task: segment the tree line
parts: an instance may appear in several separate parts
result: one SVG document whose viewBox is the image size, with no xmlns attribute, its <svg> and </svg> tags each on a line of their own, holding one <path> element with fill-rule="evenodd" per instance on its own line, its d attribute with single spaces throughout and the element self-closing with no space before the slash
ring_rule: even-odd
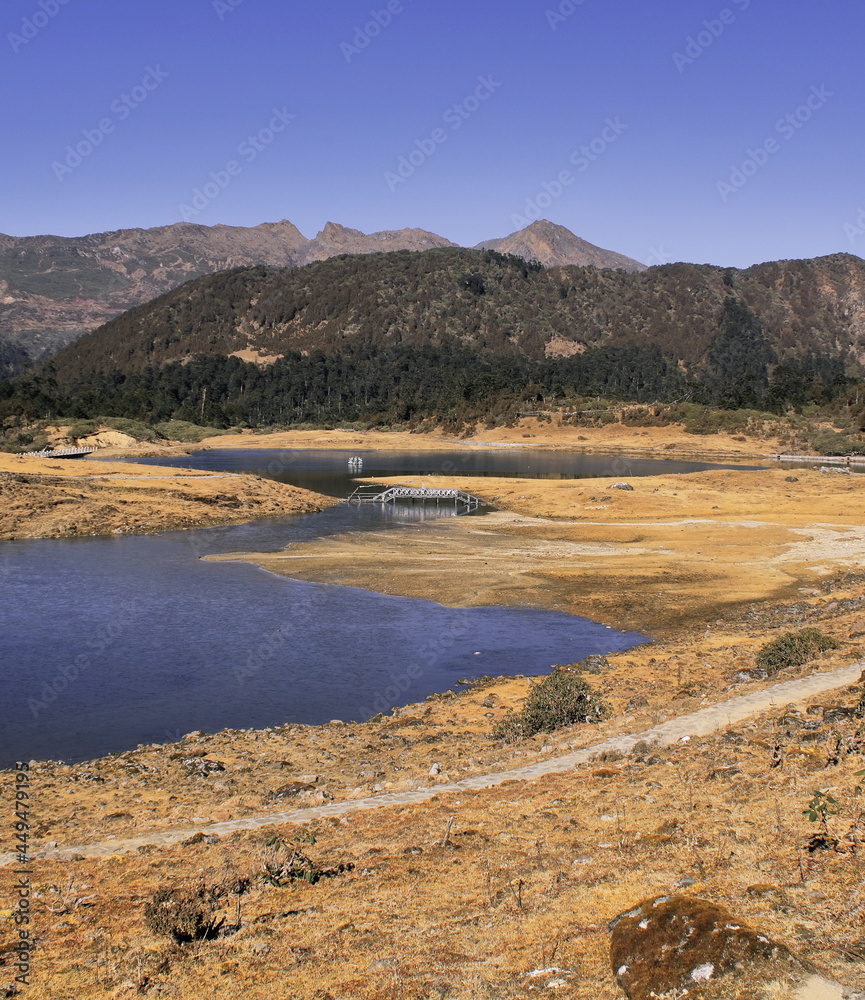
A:
<svg viewBox="0 0 865 1000">
<path fill-rule="evenodd" d="M 777 365 L 755 318 L 732 297 L 724 308 L 708 371 L 689 377 L 655 345 L 600 346 L 566 358 L 533 359 L 522 355 L 484 355 L 456 345 L 353 344 L 336 351 L 289 352 L 266 367 L 227 355 L 199 354 L 185 362 L 173 362 L 126 373 L 118 368 L 82 373 L 70 380 L 59 380 L 50 366 L 0 385 L 0 416 L 26 419 L 124 417 L 153 424 L 175 419 L 215 427 L 243 426 L 258 427 L 304 423 L 416 424 L 426 420 L 468 423 L 481 420 L 509 420 L 522 409 L 538 408 L 546 402 L 590 397 L 639 402 L 671 402 L 682 399 L 727 408 L 752 408 L 780 412 L 789 407 L 831 402 L 851 384 L 839 360 L 812 355 Z"/>
</svg>

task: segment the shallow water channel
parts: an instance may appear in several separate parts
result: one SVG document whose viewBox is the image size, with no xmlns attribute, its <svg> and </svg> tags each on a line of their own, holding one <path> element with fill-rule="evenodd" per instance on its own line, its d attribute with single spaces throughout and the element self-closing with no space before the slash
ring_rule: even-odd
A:
<svg viewBox="0 0 865 1000">
<path fill-rule="evenodd" d="M 0 542 L 0 666 L 5 694 L 0 706 L 0 768 L 19 760 L 51 758 L 78 761 L 148 743 L 175 741 L 188 732 L 360 719 L 453 686 L 459 679 L 484 674 L 544 673 L 553 663 L 572 662 L 590 653 L 626 649 L 647 639 L 565 614 L 522 608 L 449 609 L 433 602 L 394 597 L 352 588 L 287 580 L 245 563 L 205 563 L 200 556 L 227 551 L 277 551 L 294 542 L 350 531 L 401 531 L 418 518 L 449 515 L 449 509 L 339 505 L 320 513 L 158 535 Z M 347 458 L 363 458 L 362 476 L 457 474 L 569 478 L 595 475 L 620 478 L 719 467 L 700 463 L 633 461 L 523 449 L 462 452 L 205 451 L 173 461 L 154 458 L 152 462 L 220 471 L 252 471 L 334 496 L 346 496 L 354 486 Z"/>
</svg>

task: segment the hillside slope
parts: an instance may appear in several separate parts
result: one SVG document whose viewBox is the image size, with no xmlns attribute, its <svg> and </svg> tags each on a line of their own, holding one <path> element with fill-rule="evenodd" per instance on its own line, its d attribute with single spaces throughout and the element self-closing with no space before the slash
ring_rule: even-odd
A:
<svg viewBox="0 0 865 1000">
<path fill-rule="evenodd" d="M 483 355 L 539 357 L 579 353 L 592 346 L 657 345 L 667 357 L 691 372 L 705 366 L 717 337 L 721 306 L 731 298 L 758 320 L 769 346 L 781 360 L 813 353 L 842 360 L 856 371 L 865 360 L 865 261 L 850 255 L 762 264 L 743 271 L 685 264 L 664 265 L 639 273 L 578 267 L 544 268 L 490 251 L 444 248 L 418 253 L 407 252 L 335 258 L 299 269 L 245 268 L 201 278 L 119 317 L 58 353 L 55 360 L 59 377 L 65 380 L 93 371 L 118 368 L 126 373 L 201 354 L 235 355 L 264 363 L 291 351 L 333 351 L 363 345 L 447 345 L 464 347 Z"/>
</svg>

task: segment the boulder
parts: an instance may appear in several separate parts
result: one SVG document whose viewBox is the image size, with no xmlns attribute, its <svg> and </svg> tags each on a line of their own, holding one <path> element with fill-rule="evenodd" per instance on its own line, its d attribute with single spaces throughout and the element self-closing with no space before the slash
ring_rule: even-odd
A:
<svg viewBox="0 0 865 1000">
<path fill-rule="evenodd" d="M 688 990 L 688 997 L 699 997 L 702 987 L 734 972 L 740 974 L 752 967 L 769 963 L 777 967 L 776 976 L 801 970 L 801 966 L 784 945 L 771 940 L 737 919 L 724 907 L 703 899 L 679 894 L 648 899 L 616 917 L 610 924 L 611 936 L 610 953 L 612 970 L 620 987 L 630 1000 L 645 1000 L 676 990 Z"/>
<path fill-rule="evenodd" d="M 269 792 L 267 796 L 267 801 L 278 801 L 297 796 L 305 792 L 314 791 L 314 785 L 307 782 L 296 780 L 283 785 L 276 789 Z"/>
<path fill-rule="evenodd" d="M 614 489 L 626 491 L 633 491 L 635 487 L 625 482 L 617 482 L 608 486 L 608 489 Z"/>
</svg>

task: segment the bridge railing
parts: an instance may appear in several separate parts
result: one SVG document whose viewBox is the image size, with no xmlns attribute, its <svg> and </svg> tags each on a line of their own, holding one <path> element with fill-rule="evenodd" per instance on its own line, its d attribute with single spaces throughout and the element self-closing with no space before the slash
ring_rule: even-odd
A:
<svg viewBox="0 0 865 1000">
<path fill-rule="evenodd" d="M 387 487 L 374 493 L 364 492 L 377 487 L 364 486 L 356 489 L 347 499 L 349 503 L 355 502 L 362 503 L 391 503 L 399 500 L 426 501 L 433 501 L 437 503 L 451 500 L 464 505 L 471 510 L 483 503 L 479 498 L 457 488 L 443 488 L 400 486 Z"/>
<path fill-rule="evenodd" d="M 23 453 L 28 457 L 58 458 L 71 457 L 76 457 L 87 454 L 90 454 L 98 450 L 96 447 L 81 447 L 77 448 L 49 449 L 44 449 L 40 451 L 32 451 Z"/>
</svg>

